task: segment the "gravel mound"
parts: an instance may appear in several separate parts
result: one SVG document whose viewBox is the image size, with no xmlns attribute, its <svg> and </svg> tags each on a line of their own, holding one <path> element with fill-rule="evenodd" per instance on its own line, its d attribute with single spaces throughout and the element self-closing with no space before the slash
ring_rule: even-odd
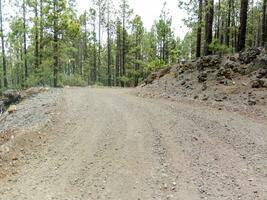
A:
<svg viewBox="0 0 267 200">
<path fill-rule="evenodd" d="M 24 100 L 20 103 L 16 105 L 16 111 L 13 113 L 7 114 L 9 113 L 2 114 L 0 117 L 0 134 L 10 130 L 19 129 L 34 129 L 42 127 L 51 121 L 53 115 L 58 102 L 60 98 L 61 90 L 59 89 L 51 89 L 42 93 L 36 94 Z"/>
</svg>

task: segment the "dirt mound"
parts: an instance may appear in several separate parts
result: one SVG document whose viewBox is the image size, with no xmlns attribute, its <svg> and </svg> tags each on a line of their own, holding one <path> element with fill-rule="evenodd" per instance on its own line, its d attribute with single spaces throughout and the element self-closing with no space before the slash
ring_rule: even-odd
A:
<svg viewBox="0 0 267 200">
<path fill-rule="evenodd" d="M 176 65 L 161 71 L 152 73 L 145 82 L 145 83 L 137 88 L 138 94 L 142 96 L 160 97 L 180 99 L 184 98 L 202 102 L 215 103 L 234 105 L 243 107 L 260 106 L 260 111 L 267 103 L 267 52 L 259 48 L 250 48 L 238 54 L 221 57 L 217 55 L 209 56 L 198 59 L 198 60 Z M 160 77 L 159 75 L 162 71 L 166 72 Z M 266 116 L 267 111 L 264 115 Z"/>
</svg>

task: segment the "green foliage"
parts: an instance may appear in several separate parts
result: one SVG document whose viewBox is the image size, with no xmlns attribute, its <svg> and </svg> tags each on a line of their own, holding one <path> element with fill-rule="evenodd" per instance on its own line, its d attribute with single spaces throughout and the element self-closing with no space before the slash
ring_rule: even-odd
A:
<svg viewBox="0 0 267 200">
<path fill-rule="evenodd" d="M 210 45 L 209 47 L 210 49 L 211 50 L 216 53 L 222 54 L 226 54 L 231 52 L 231 48 L 230 48 L 223 44 L 220 44 L 218 40 L 216 39 L 214 39 Z"/>
<path fill-rule="evenodd" d="M 84 80 L 83 79 L 80 75 L 76 74 L 75 75 L 67 76 L 64 74 L 60 74 L 60 85 L 65 86 L 81 86 L 83 87 L 87 85 L 87 82 Z"/>
</svg>

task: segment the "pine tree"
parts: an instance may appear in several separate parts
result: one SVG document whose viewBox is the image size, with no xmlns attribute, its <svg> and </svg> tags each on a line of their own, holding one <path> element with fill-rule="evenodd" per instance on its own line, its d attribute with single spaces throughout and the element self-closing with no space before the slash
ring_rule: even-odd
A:
<svg viewBox="0 0 267 200">
<path fill-rule="evenodd" d="M 3 14 L 2 9 L 3 11 L 2 7 L 3 8 L 2 0 L 0 0 L 0 29 L 1 37 L 2 53 L 2 57 L 3 71 L 3 75 L 4 87 L 6 88 L 8 87 L 7 74 L 7 66 L 6 62 L 5 47 L 4 35 L 3 26 Z"/>
<path fill-rule="evenodd" d="M 197 58 L 201 56 L 201 45 L 202 29 L 202 22 L 203 6 L 203 1 L 201 0 L 199 0 L 198 16 L 198 23 L 197 34 L 196 49 L 196 56 Z"/>
<path fill-rule="evenodd" d="M 213 25 L 214 4 L 213 0 L 205 0 L 206 17 L 205 18 L 205 40 L 204 51 L 204 55 L 208 55 L 212 54 L 212 51 L 210 49 L 209 45 L 210 45 L 212 41 Z"/>
<path fill-rule="evenodd" d="M 240 51 L 244 49 L 245 47 L 246 37 L 247 21 L 248 4 L 248 0 L 241 0 L 240 17 L 240 24 L 239 29 L 238 40 L 237 51 Z"/>
</svg>

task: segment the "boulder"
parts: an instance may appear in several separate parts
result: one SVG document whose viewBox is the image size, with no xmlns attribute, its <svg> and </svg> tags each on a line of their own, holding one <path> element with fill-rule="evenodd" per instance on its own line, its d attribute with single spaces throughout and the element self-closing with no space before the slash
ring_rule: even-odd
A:
<svg viewBox="0 0 267 200">
<path fill-rule="evenodd" d="M 240 72 L 242 75 L 246 75 L 258 70 L 263 69 L 263 70 L 267 70 L 267 54 L 263 54 L 257 57 L 257 58 L 247 65 L 244 65 L 240 71 Z M 262 71 L 262 72 L 266 73 L 263 71 Z"/>
<path fill-rule="evenodd" d="M 244 64 L 248 64 L 250 63 L 257 58 L 258 55 L 260 55 L 261 51 L 259 48 L 253 47 L 254 48 L 249 48 L 239 53 L 239 58 L 240 62 Z"/>
</svg>

